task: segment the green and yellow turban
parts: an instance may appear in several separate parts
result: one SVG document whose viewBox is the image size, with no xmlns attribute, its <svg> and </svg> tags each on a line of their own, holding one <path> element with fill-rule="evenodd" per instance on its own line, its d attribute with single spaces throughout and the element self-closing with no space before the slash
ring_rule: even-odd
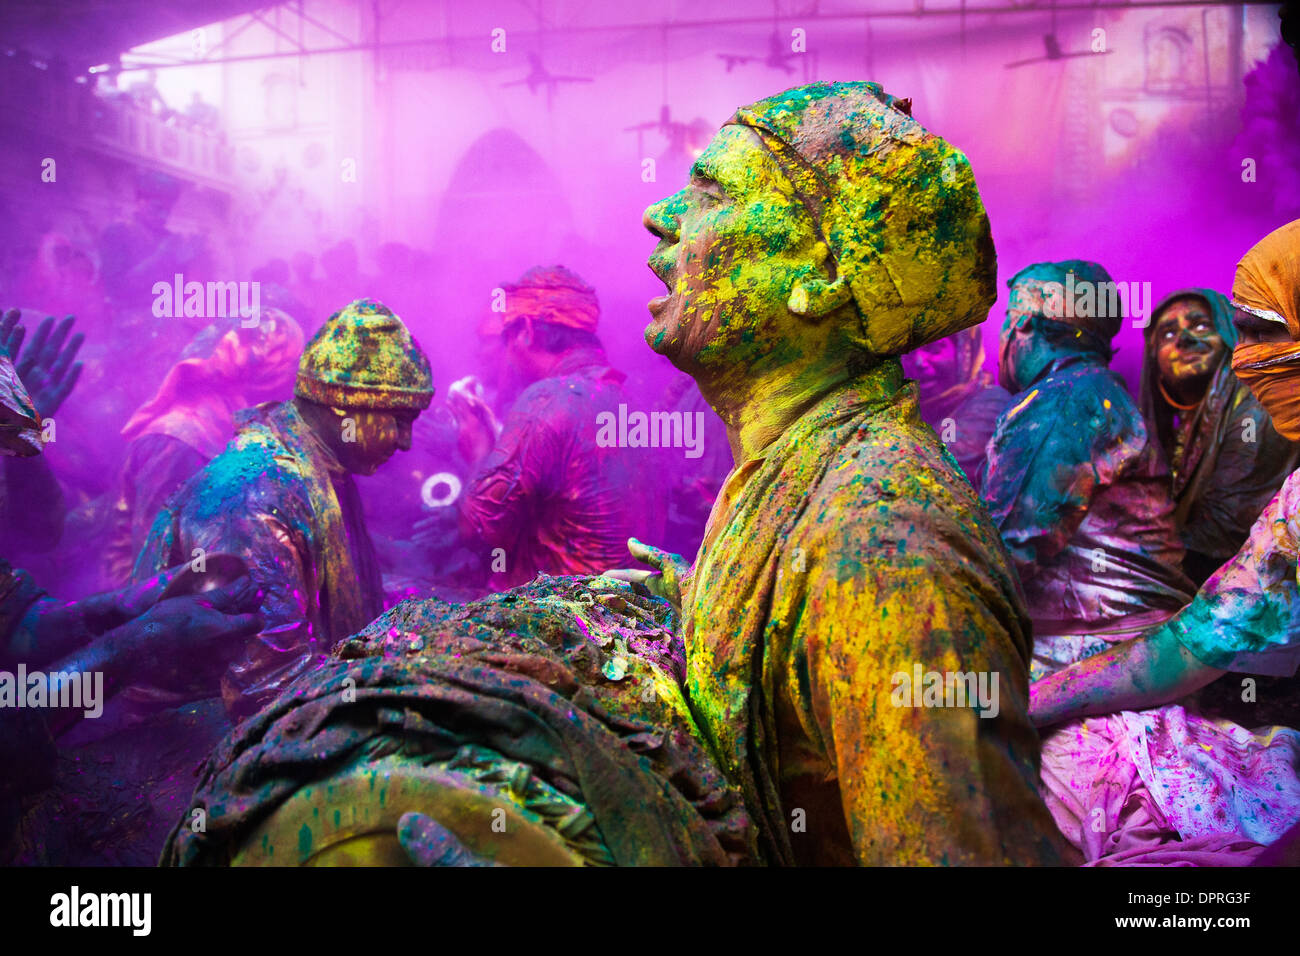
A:
<svg viewBox="0 0 1300 956">
<path fill-rule="evenodd" d="M 754 131 L 794 186 L 834 257 L 839 281 L 845 282 L 861 314 L 860 346 L 876 354 L 895 356 L 982 322 L 996 299 L 996 261 L 989 223 L 968 161 L 963 154 L 910 117 L 910 102 L 887 95 L 877 83 L 816 83 L 792 89 L 738 110 L 726 125 L 742 125 Z"/>
</svg>

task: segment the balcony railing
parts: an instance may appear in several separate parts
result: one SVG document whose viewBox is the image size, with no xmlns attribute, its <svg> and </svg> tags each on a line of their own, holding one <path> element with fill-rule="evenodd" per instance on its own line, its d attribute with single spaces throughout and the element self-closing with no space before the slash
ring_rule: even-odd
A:
<svg viewBox="0 0 1300 956">
<path fill-rule="evenodd" d="M 88 83 L 80 83 L 51 64 L 42 69 L 19 56 L 0 56 L 0 124 L 64 138 L 83 148 L 96 148 L 119 158 L 164 170 L 183 178 L 224 190 L 233 189 L 234 149 L 225 140 L 224 133 L 193 127 L 180 115 L 169 118 L 146 111 L 124 94 L 108 97 L 96 93 Z"/>
</svg>

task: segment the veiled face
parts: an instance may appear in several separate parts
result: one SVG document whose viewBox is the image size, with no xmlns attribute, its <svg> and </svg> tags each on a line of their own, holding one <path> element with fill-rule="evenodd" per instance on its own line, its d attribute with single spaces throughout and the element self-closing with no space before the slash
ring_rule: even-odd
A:
<svg viewBox="0 0 1300 956">
<path fill-rule="evenodd" d="M 1033 317 L 1047 314 L 1048 306 L 1041 281 L 1027 280 L 1012 286 L 1005 320 L 1002 327 L 999 360 L 999 378 L 1001 386 L 1014 394 L 1022 390 L 1035 380 L 1051 361 L 1054 356 L 1047 342 L 1037 335 L 1032 324 Z"/>
<path fill-rule="evenodd" d="M 1216 330 L 1209 305 L 1199 297 L 1186 297 L 1173 301 L 1156 317 L 1153 343 L 1161 381 L 1167 390 L 1176 389 L 1186 397 L 1192 392 L 1202 394 L 1226 351 L 1226 345 Z"/>
<path fill-rule="evenodd" d="M 1283 343 L 1292 341 L 1289 331 L 1285 325 L 1262 318 L 1239 308 L 1234 309 L 1233 323 L 1238 335 L 1237 347 L 1242 347 L 1270 342 L 1275 343 Z"/>
<path fill-rule="evenodd" d="M 644 333 L 648 345 L 687 372 L 725 365 L 749 365 L 762 357 L 799 347 L 791 339 L 787 301 L 797 279 L 817 273 L 813 252 L 816 239 L 810 218 L 791 186 L 752 129 L 734 125 L 722 128 L 694 164 L 688 186 L 647 208 L 643 222 L 660 240 L 647 263 L 666 285 L 668 294 L 649 301 L 651 320 Z"/>
</svg>

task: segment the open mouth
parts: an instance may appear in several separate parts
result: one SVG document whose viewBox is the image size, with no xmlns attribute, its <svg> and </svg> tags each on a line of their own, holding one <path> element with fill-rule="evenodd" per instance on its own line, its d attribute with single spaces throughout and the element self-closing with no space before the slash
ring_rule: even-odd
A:
<svg viewBox="0 0 1300 956">
<path fill-rule="evenodd" d="M 661 248 L 657 247 L 655 251 L 647 260 L 647 266 L 664 284 L 668 293 L 648 300 L 647 307 L 651 314 L 656 316 L 660 313 L 671 298 L 673 285 L 671 278 L 671 266 L 662 257 L 657 259 L 661 252 Z"/>
</svg>

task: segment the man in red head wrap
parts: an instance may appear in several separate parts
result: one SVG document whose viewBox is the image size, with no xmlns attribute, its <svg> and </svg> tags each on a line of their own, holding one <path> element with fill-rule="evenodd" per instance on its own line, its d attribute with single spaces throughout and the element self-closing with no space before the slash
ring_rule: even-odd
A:
<svg viewBox="0 0 1300 956">
<path fill-rule="evenodd" d="M 476 543 L 496 589 L 528 582 L 540 572 L 555 574 L 598 573 L 624 560 L 628 536 L 659 534 L 662 520 L 634 491 L 646 460 L 637 447 L 602 446 L 597 434 L 602 415 L 616 416 L 627 402 L 621 385 L 626 375 L 612 368 L 595 333 L 600 313 L 595 292 L 581 278 L 562 266 L 532 268 L 516 283 L 506 285 L 502 336 L 508 369 L 525 387 L 514 404 L 493 447 L 482 462 L 460 505 L 461 534 Z"/>
</svg>

